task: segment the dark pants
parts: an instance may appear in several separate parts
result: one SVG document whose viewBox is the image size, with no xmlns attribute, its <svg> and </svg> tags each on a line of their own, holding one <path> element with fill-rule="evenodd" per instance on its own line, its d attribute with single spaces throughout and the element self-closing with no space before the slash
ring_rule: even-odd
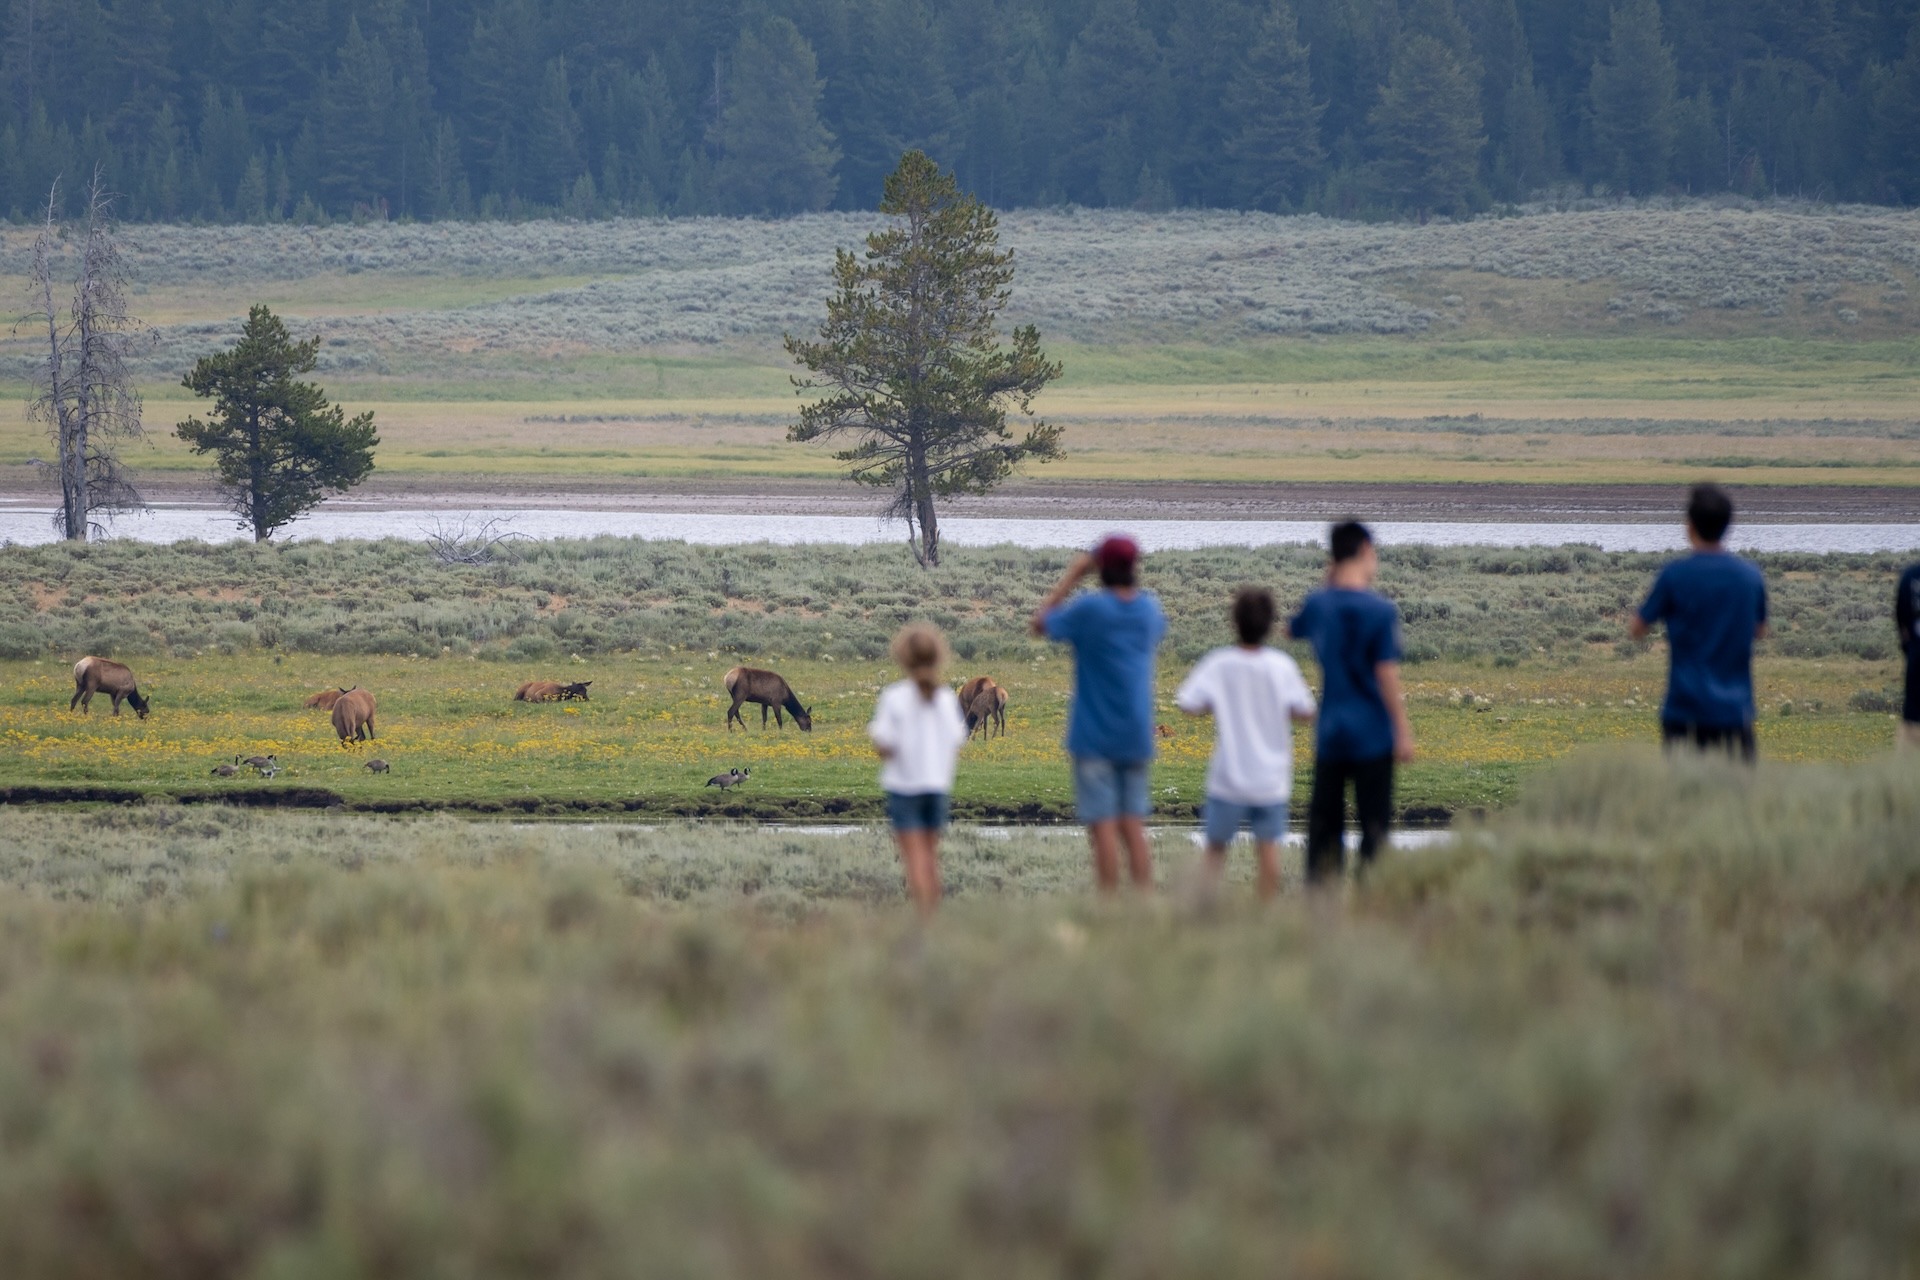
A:
<svg viewBox="0 0 1920 1280">
<path fill-rule="evenodd" d="M 1331 761 L 1323 757 L 1316 758 L 1308 816 L 1306 871 L 1310 883 L 1338 874 L 1342 868 L 1347 785 L 1351 779 L 1355 795 L 1355 807 L 1360 831 L 1359 866 L 1363 871 L 1371 864 L 1387 835 L 1392 810 L 1394 767 L 1392 755 L 1364 761 Z"/>
<path fill-rule="evenodd" d="M 1723 752 L 1750 764 L 1757 759 L 1757 747 L 1754 729 L 1751 724 L 1736 726 L 1710 726 L 1665 721 L 1661 724 L 1663 744 L 1669 750 L 1681 746 L 1689 746 L 1702 753 Z"/>
</svg>

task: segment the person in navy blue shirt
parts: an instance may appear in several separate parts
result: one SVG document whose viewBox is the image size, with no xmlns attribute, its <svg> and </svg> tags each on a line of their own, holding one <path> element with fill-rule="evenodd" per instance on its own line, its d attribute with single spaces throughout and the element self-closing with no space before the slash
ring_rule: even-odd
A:
<svg viewBox="0 0 1920 1280">
<path fill-rule="evenodd" d="M 1722 543 L 1733 518 L 1733 501 L 1720 487 L 1706 483 L 1692 489 L 1686 515 L 1691 555 L 1663 567 L 1645 601 L 1629 623 L 1633 638 L 1642 640 L 1658 622 L 1666 624 L 1670 659 L 1669 682 L 1660 714 L 1663 743 L 1732 753 L 1751 763 L 1756 754 L 1752 653 L 1755 641 L 1767 635 L 1767 592 L 1758 567 L 1726 551 Z"/>
<path fill-rule="evenodd" d="M 1131 539 L 1114 535 L 1076 558 L 1033 616 L 1033 633 L 1072 646 L 1075 658 L 1075 684 L 1065 745 L 1072 759 L 1078 817 L 1088 828 L 1098 884 L 1104 892 L 1119 886 L 1119 844 L 1125 842 L 1132 882 L 1143 890 L 1152 886 L 1152 864 L 1144 824 L 1150 809 L 1148 770 L 1155 753 L 1154 702 L 1156 652 L 1168 626 L 1156 597 L 1137 588 L 1139 549 Z M 1097 570 L 1102 589 L 1065 603 L 1081 580 Z"/>
<path fill-rule="evenodd" d="M 1402 656 L 1398 608 L 1371 589 L 1379 566 L 1371 532 L 1354 520 L 1333 526 L 1330 539 L 1331 561 L 1325 587 L 1310 594 L 1289 624 L 1289 636 L 1310 642 L 1324 674 L 1308 820 L 1306 869 L 1309 885 L 1323 882 L 1342 870 L 1347 787 L 1351 781 L 1360 833 L 1360 870 L 1370 866 L 1386 836 L 1391 819 L 1395 764 L 1414 760 L 1415 744 L 1402 693 L 1399 669 Z"/>
<path fill-rule="evenodd" d="M 1896 744 L 1903 750 L 1920 748 L 1920 563 L 1904 570 L 1898 583 L 1895 602 L 1895 621 L 1905 661 L 1904 695 L 1901 720 Z"/>
</svg>

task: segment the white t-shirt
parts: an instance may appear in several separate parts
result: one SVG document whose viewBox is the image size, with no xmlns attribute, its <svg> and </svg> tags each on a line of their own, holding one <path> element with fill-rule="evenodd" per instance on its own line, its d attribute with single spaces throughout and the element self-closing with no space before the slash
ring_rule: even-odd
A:
<svg viewBox="0 0 1920 1280">
<path fill-rule="evenodd" d="M 1216 740 L 1207 778 L 1207 794 L 1227 802 L 1248 805 L 1268 805 L 1287 801 L 1291 791 L 1293 713 L 1313 713 L 1316 703 L 1295 661 L 1286 654 L 1265 646 L 1254 651 L 1234 646 L 1214 650 L 1203 657 L 1176 692 L 1176 703 L 1184 712 L 1212 714 L 1216 724 Z"/>
<path fill-rule="evenodd" d="M 901 680 L 883 689 L 867 732 L 875 745 L 894 752 L 881 769 L 880 784 L 885 792 L 908 795 L 952 792 L 958 753 L 968 738 L 965 721 L 956 693 L 941 685 L 930 701 L 924 698 L 914 680 Z"/>
</svg>

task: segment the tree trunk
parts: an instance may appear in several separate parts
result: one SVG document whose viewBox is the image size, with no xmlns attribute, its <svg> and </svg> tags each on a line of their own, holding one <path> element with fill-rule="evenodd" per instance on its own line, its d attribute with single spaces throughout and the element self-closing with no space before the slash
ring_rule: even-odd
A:
<svg viewBox="0 0 1920 1280">
<path fill-rule="evenodd" d="M 249 414 L 248 425 L 249 447 L 249 516 L 254 528 L 256 543 L 268 541 L 272 530 L 265 522 L 267 481 L 262 439 L 260 416 L 257 410 Z"/>
<path fill-rule="evenodd" d="M 916 559 L 924 569 L 938 565 L 939 545 L 938 523 L 928 470 L 928 459 L 923 437 L 917 429 L 910 438 L 907 451 L 906 498 L 910 532 L 916 523 L 919 528 L 919 542 L 915 544 L 910 540 Z"/>
<path fill-rule="evenodd" d="M 921 532 L 921 544 L 920 558 L 924 567 L 936 567 L 939 562 L 939 531 L 934 499 L 929 485 L 922 482 L 916 495 L 916 501 Z"/>
</svg>

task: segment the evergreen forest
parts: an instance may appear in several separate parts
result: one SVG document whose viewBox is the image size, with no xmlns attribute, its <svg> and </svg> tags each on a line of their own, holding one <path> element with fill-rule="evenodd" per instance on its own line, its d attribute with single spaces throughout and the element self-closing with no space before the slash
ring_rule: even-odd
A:
<svg viewBox="0 0 1920 1280">
<path fill-rule="evenodd" d="M 742 0 L 6 0 L 0 56 L 0 215 L 34 218 L 57 177 L 72 206 L 97 168 L 130 219 L 229 221 L 786 213 L 874 207 L 883 178 L 907 148 L 923 148 L 994 206 L 1229 207 L 1365 216 L 1461 215 L 1557 189 L 1619 195 L 1723 193 L 1904 204 L 1920 200 L 1920 0 Z"/>
</svg>

